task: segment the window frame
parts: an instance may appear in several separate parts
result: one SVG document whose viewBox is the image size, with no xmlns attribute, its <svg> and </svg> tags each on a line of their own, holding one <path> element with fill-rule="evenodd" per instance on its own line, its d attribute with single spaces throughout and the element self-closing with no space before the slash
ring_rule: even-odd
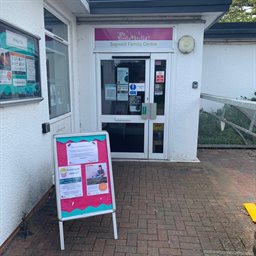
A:
<svg viewBox="0 0 256 256">
<path fill-rule="evenodd" d="M 50 100 L 48 97 L 48 102 L 49 110 L 48 112 L 50 121 L 53 123 L 57 122 L 71 116 L 73 111 L 73 98 L 72 87 L 73 85 L 72 80 L 72 76 L 71 69 L 72 71 L 71 62 L 71 39 L 70 26 L 71 22 L 63 17 L 62 15 L 53 8 L 48 5 L 44 5 L 44 9 L 45 9 L 57 18 L 67 26 L 67 32 L 68 40 L 66 40 L 62 38 L 48 30 L 47 30 L 44 25 L 44 41 L 46 36 L 47 36 L 60 43 L 66 46 L 67 46 L 68 50 L 68 71 L 69 75 L 68 79 L 69 85 L 69 89 L 70 111 L 66 113 L 51 118 L 50 115 L 50 107 L 49 100 Z M 46 55 L 46 42 L 45 44 L 45 57 Z M 49 93 L 49 89 L 47 84 L 47 90 Z"/>
</svg>

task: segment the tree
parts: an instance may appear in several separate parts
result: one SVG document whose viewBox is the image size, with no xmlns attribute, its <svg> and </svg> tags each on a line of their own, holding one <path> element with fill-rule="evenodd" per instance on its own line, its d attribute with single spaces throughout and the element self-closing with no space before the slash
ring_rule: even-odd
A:
<svg viewBox="0 0 256 256">
<path fill-rule="evenodd" d="M 229 12 L 223 16 L 223 18 L 219 21 L 224 22 L 256 22 L 256 0 L 233 0 L 232 4 L 231 4 Z"/>
</svg>

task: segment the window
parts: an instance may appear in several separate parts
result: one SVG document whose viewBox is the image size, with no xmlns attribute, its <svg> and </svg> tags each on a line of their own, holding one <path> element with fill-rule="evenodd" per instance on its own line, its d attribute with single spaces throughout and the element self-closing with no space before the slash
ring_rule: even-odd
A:
<svg viewBox="0 0 256 256">
<path fill-rule="evenodd" d="M 48 94 L 50 118 L 54 118 L 65 114 L 71 112 L 70 99 L 70 93 L 69 70 L 69 49 L 67 33 L 68 29 L 67 25 L 57 18 L 47 10 L 44 10 L 44 15 L 46 34 L 45 38 L 46 46 L 46 58 L 47 72 Z"/>
<path fill-rule="evenodd" d="M 44 9 L 44 13 L 45 29 L 50 32 L 67 41 L 68 41 L 68 29 L 66 24 L 61 21 L 51 13 L 48 10 Z"/>
</svg>

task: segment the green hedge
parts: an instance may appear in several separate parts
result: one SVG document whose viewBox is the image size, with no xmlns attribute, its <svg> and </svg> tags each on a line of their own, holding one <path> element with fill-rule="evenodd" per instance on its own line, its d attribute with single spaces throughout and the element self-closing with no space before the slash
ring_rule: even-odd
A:
<svg viewBox="0 0 256 256">
<path fill-rule="evenodd" d="M 205 112 L 201 108 L 200 112 L 199 125 L 198 144 L 224 144 L 237 145 L 241 145 L 245 144 L 241 137 L 231 126 L 226 124 L 224 131 L 221 131 L 220 124 L 219 120 L 213 116 Z M 225 115 L 225 119 L 240 126 L 244 128 L 249 129 L 250 123 L 251 121 L 241 112 L 236 108 L 231 106 L 226 108 Z M 256 144 L 256 138 L 252 136 L 240 131 L 243 135 L 249 145 Z M 221 116 L 223 109 L 219 109 L 215 114 Z M 255 134 L 256 133 L 256 129 L 254 129 Z"/>
</svg>

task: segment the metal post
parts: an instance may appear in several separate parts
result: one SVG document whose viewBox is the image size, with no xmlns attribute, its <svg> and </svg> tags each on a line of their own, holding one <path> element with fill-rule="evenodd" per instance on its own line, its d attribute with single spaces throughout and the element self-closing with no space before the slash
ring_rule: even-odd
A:
<svg viewBox="0 0 256 256">
<path fill-rule="evenodd" d="M 117 225 L 116 214 L 114 211 L 112 214 L 113 227 L 114 235 L 114 239 L 118 239 Z"/>
<path fill-rule="evenodd" d="M 60 240 L 60 244 L 61 250 L 64 250 L 65 249 L 64 238 L 64 233 L 63 222 L 61 221 L 59 221 L 59 230 Z"/>
</svg>

